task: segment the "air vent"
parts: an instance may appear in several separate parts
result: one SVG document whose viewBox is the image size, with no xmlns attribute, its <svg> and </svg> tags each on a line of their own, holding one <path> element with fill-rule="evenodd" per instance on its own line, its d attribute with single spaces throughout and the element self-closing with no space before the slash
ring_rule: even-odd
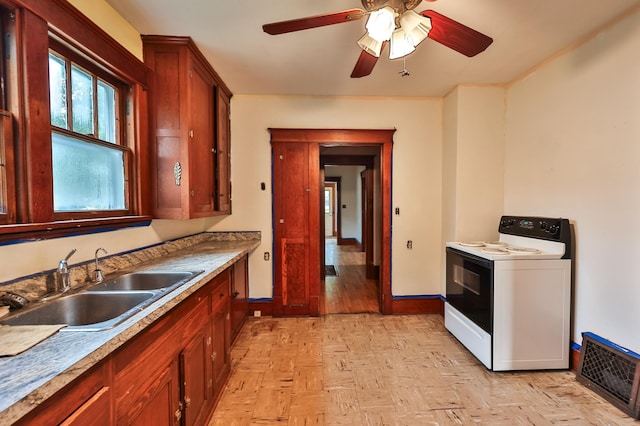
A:
<svg viewBox="0 0 640 426">
<path fill-rule="evenodd" d="M 640 420 L 640 355 L 619 346 L 592 333 L 583 333 L 583 338 L 577 380 L 594 391 L 626 413 L 635 418 Z"/>
</svg>

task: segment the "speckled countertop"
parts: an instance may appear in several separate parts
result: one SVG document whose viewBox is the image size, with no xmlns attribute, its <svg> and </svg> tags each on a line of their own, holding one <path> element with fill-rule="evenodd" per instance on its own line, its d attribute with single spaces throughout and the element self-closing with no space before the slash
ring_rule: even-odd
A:
<svg viewBox="0 0 640 426">
<path fill-rule="evenodd" d="M 183 244 L 175 244 L 169 249 L 164 245 L 158 245 L 151 249 L 127 254 L 128 258 L 115 255 L 108 263 L 112 266 L 104 273 L 110 273 L 124 269 L 131 270 L 152 270 L 203 271 L 174 290 L 166 294 L 138 313 L 111 329 L 97 332 L 59 332 L 17 356 L 0 358 L 0 424 L 11 424 L 20 418 L 106 357 L 246 254 L 260 245 L 260 233 L 241 233 L 239 238 L 207 235 Z M 126 267 L 115 270 L 115 264 Z M 132 254 L 135 259 L 142 262 L 131 261 Z"/>
</svg>

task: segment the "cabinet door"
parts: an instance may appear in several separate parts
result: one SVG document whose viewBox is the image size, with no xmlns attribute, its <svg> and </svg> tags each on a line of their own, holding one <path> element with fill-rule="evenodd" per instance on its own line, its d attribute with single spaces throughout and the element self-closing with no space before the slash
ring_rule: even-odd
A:
<svg viewBox="0 0 640 426">
<path fill-rule="evenodd" d="M 162 426 L 179 425 L 183 414 L 180 399 L 179 373 L 177 359 L 148 380 L 140 384 L 140 389 L 142 393 L 136 401 L 129 401 L 127 405 L 129 409 L 117 412 L 117 423 L 121 424 L 147 426 L 147 425 Z"/>
<path fill-rule="evenodd" d="M 214 145 L 213 122 L 215 115 L 214 111 L 213 82 L 202 67 L 194 62 L 191 68 L 189 76 L 190 80 L 190 125 L 188 146 L 189 150 L 189 174 L 191 217 L 210 216 L 214 209 Z"/>
<path fill-rule="evenodd" d="M 310 234 L 310 229 L 318 229 L 320 202 L 319 188 L 311 183 L 318 181 L 319 169 L 318 146 L 306 143 L 273 143 L 274 207 L 274 218 L 275 240 L 274 261 L 275 275 L 273 308 L 275 315 L 319 315 L 318 294 L 311 294 L 311 282 L 319 282 L 320 264 L 312 264 L 311 259 L 319 259 L 319 236 Z M 311 211 L 318 213 L 311 215 Z M 311 220 L 318 221 L 311 224 Z"/>
<path fill-rule="evenodd" d="M 211 355 L 214 398 L 220 393 L 230 370 L 230 299 L 229 295 L 230 285 L 230 273 L 229 269 L 215 279 L 218 283 L 211 295 L 212 299 L 211 333 L 212 333 L 212 351 Z"/>
<path fill-rule="evenodd" d="M 216 87 L 216 106 L 217 112 L 216 135 L 216 210 L 229 213 L 231 209 L 231 193 L 230 170 L 230 98 L 220 87 Z"/>
<path fill-rule="evenodd" d="M 233 265 L 231 283 L 232 291 L 231 295 L 232 299 L 231 306 L 231 341 L 234 341 L 248 315 L 248 257 L 245 256 Z"/>
<path fill-rule="evenodd" d="M 182 399 L 184 406 L 184 424 L 188 426 L 202 423 L 202 418 L 205 414 L 205 408 L 211 397 L 212 386 L 211 373 L 211 368 L 209 368 L 210 350 L 210 336 L 209 327 L 205 327 L 202 332 L 198 333 L 180 354 L 180 363 L 182 382 Z"/>
</svg>

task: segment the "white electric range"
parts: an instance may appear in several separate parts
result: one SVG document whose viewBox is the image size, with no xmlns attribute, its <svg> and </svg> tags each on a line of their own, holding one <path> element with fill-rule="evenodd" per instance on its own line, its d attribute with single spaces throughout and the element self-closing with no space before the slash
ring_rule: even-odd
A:
<svg viewBox="0 0 640 426">
<path fill-rule="evenodd" d="M 570 344 L 572 241 L 571 225 L 567 219 L 517 216 L 502 216 L 499 226 L 499 239 L 495 241 L 450 242 L 446 244 L 446 284 L 445 327 L 488 368 L 495 371 L 518 370 L 569 369 Z"/>
</svg>

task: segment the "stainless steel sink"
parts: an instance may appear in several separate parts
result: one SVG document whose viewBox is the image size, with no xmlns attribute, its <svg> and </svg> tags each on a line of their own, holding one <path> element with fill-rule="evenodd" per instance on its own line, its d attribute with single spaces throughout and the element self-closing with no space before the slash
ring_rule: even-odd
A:
<svg viewBox="0 0 640 426">
<path fill-rule="evenodd" d="M 183 271 L 142 271 L 138 272 L 133 272 L 122 275 L 113 279 L 109 279 L 88 289 L 89 292 L 106 291 L 154 290 L 162 290 L 166 291 L 174 288 L 201 272 Z"/>
<path fill-rule="evenodd" d="M 161 294 L 157 292 L 149 291 L 131 291 L 127 292 L 83 292 L 61 297 L 57 299 L 44 303 L 5 319 L 0 322 L 5 325 L 67 324 L 69 326 L 61 329 L 63 331 L 100 331 L 114 327 L 149 304 Z"/>
<path fill-rule="evenodd" d="M 81 292 L 60 297 L 34 306 L 0 321 L 3 325 L 37 325 L 68 324 L 60 331 L 100 331 L 112 328 L 146 307 L 154 301 L 202 271 L 141 271 L 127 273 L 93 286 Z"/>
</svg>

